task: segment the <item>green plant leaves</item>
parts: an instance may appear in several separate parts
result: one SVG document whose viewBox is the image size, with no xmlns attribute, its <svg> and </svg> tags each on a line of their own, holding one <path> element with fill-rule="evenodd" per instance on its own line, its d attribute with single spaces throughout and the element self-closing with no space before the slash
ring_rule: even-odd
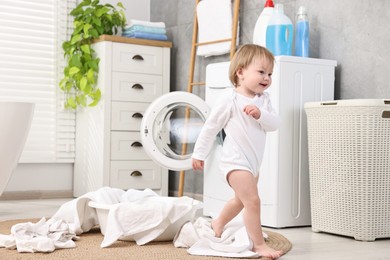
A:
<svg viewBox="0 0 390 260">
<path fill-rule="evenodd" d="M 74 98 L 75 97 L 70 97 L 66 100 L 65 107 L 65 108 L 69 108 L 76 109 L 77 107 L 76 102 Z"/>
<path fill-rule="evenodd" d="M 80 81 L 80 90 L 84 91 L 85 90 L 88 83 L 87 77 L 82 77 Z"/>
<path fill-rule="evenodd" d="M 97 83 L 95 81 L 95 75 L 94 70 L 90 69 L 89 69 L 86 75 L 87 75 L 87 79 L 89 83 L 93 85 L 93 84 Z"/>
<path fill-rule="evenodd" d="M 95 17 L 92 18 L 93 23 L 97 26 L 101 26 L 102 22 L 101 24 L 101 20 Z"/>
<path fill-rule="evenodd" d="M 92 92 L 89 96 L 93 99 L 93 102 L 88 105 L 91 107 L 96 106 L 100 100 L 101 98 L 101 92 L 98 88 L 93 94 Z"/>
<path fill-rule="evenodd" d="M 79 72 L 81 70 L 77 67 L 71 67 L 69 70 L 69 75 L 71 76 Z"/>
<path fill-rule="evenodd" d="M 104 14 L 109 12 L 111 10 L 107 7 L 103 7 L 101 8 L 96 10 L 96 16 L 99 17 L 100 17 Z"/>
<path fill-rule="evenodd" d="M 85 107 L 88 106 L 96 106 L 101 98 L 101 91 L 96 87 L 99 68 L 100 59 L 94 55 L 95 51 L 91 47 L 92 40 L 98 38 L 103 34 L 112 34 L 117 32 L 119 27 L 124 27 L 126 22 L 124 8 L 121 2 L 118 2 L 116 6 L 120 8 L 119 12 L 115 7 L 110 4 L 101 5 L 98 0 L 83 0 L 70 13 L 74 18 L 73 24 L 74 28 L 70 40 L 63 42 L 62 47 L 65 56 L 68 60 L 68 64 L 64 69 L 64 77 L 59 84 L 60 89 L 68 96 L 65 102 L 65 107 L 71 109 L 75 109 L 79 106 Z"/>
<path fill-rule="evenodd" d="M 69 60 L 69 65 L 73 67 L 78 67 L 78 68 L 82 67 L 82 62 L 81 64 L 80 55 L 78 54 L 74 54 L 76 55 L 71 56 Z"/>
<path fill-rule="evenodd" d="M 80 46 L 81 49 L 84 53 L 91 54 L 90 46 L 87 44 L 83 44 L 85 45 Z"/>
<path fill-rule="evenodd" d="M 81 95 L 76 96 L 76 100 L 77 104 L 82 105 L 84 108 L 87 104 L 87 97 L 85 95 L 81 94 Z"/>
<path fill-rule="evenodd" d="M 82 36 L 79 34 L 75 35 L 71 38 L 71 40 L 70 44 L 73 45 L 78 42 L 82 39 Z"/>
</svg>

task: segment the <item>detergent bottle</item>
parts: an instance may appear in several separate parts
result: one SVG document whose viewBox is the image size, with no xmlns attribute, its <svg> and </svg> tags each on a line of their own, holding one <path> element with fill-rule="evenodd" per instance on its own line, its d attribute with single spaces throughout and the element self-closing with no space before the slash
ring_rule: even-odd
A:
<svg viewBox="0 0 390 260">
<path fill-rule="evenodd" d="M 306 8 L 304 6 L 300 6 L 298 10 L 297 16 L 297 20 L 295 28 L 295 56 L 308 57 L 309 57 L 309 25 Z"/>
<path fill-rule="evenodd" d="M 274 4 L 272 0 L 267 0 L 265 3 L 264 8 L 257 20 L 254 30 L 253 35 L 253 43 L 261 46 L 266 47 L 266 32 L 269 20 L 271 17 L 274 11 Z"/>
<path fill-rule="evenodd" d="M 275 56 L 284 55 L 292 55 L 293 31 L 293 26 L 291 21 L 284 13 L 283 4 L 276 4 L 275 9 L 269 21 L 266 32 L 266 48 L 272 52 Z"/>
</svg>

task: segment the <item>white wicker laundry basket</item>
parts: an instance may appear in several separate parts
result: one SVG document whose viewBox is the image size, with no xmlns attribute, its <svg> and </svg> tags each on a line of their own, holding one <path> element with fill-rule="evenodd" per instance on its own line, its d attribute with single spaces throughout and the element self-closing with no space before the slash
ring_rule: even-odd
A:
<svg viewBox="0 0 390 260">
<path fill-rule="evenodd" d="M 320 231 L 353 237 L 357 240 L 372 241 L 378 238 L 390 238 L 390 100 L 366 99 L 358 99 L 356 100 L 343 100 L 324 102 L 311 102 L 305 104 L 305 110 L 307 115 L 311 210 L 313 231 L 320 232 Z"/>
</svg>

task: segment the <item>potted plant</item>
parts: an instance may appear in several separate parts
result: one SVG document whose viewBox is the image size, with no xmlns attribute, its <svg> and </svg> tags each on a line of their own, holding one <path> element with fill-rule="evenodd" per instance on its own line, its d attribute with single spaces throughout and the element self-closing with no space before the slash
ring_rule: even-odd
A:
<svg viewBox="0 0 390 260">
<path fill-rule="evenodd" d="M 119 27 L 124 28 L 126 21 L 124 12 L 124 8 L 121 2 L 117 3 L 118 10 L 113 6 L 109 4 L 100 5 L 99 0 L 83 0 L 77 7 L 72 10 L 70 14 L 75 17 L 73 23 L 74 29 L 70 40 L 64 42 L 62 46 L 64 54 L 67 59 L 67 64 L 64 70 L 64 78 L 59 82 L 60 89 L 66 93 L 65 108 L 75 109 L 79 106 L 85 107 L 88 106 L 96 106 L 101 98 L 101 92 L 96 86 L 99 68 L 99 58 L 95 56 L 95 52 L 91 47 L 93 40 L 104 34 L 117 34 Z"/>
</svg>

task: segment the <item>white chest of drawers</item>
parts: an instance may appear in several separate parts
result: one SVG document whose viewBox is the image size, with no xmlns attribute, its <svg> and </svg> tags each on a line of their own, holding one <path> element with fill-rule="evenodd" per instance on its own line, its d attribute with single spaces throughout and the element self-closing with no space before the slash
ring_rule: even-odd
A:
<svg viewBox="0 0 390 260">
<path fill-rule="evenodd" d="M 93 47 L 100 59 L 98 85 L 102 93 L 102 99 L 96 107 L 88 108 L 77 111 L 76 132 L 76 156 L 74 170 L 74 196 L 78 197 L 88 192 L 93 191 L 105 186 L 123 189 L 141 189 L 150 188 L 162 195 L 168 195 L 168 170 L 162 168 L 155 164 L 146 154 L 143 149 L 139 133 L 139 129 L 143 114 L 150 103 L 156 98 L 169 91 L 170 75 L 170 42 L 161 42 L 126 38 L 114 36 L 103 36 L 101 41 L 94 43 Z"/>
</svg>

